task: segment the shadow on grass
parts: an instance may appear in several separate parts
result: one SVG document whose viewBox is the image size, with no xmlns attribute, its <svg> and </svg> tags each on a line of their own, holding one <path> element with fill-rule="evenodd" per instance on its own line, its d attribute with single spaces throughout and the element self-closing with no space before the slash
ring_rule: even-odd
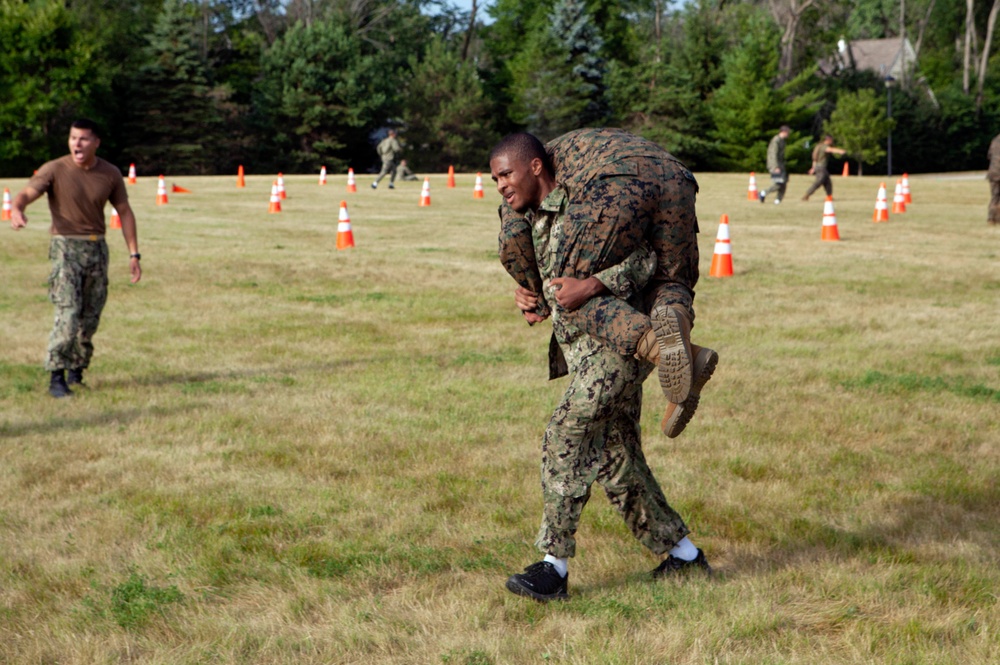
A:
<svg viewBox="0 0 1000 665">
<path fill-rule="evenodd" d="M 964 539 L 977 542 L 986 552 L 995 546 L 992 526 L 1000 517 L 1000 482 L 978 483 L 970 479 L 929 476 L 910 485 L 905 494 L 888 504 L 878 520 L 860 524 L 853 528 L 838 527 L 822 517 L 793 517 L 779 525 L 762 523 L 748 528 L 743 537 L 729 538 L 721 532 L 722 539 L 751 546 L 753 554 L 742 553 L 736 558 L 723 559 L 715 569 L 718 576 L 726 577 L 789 569 L 822 562 L 831 563 L 857 561 L 873 566 L 925 565 L 934 561 L 932 551 L 946 552 L 953 548 L 956 533 L 962 533 Z M 707 551 L 709 561 L 713 561 L 713 552 Z M 928 548 L 928 544 L 938 544 L 939 548 Z"/>
<path fill-rule="evenodd" d="M 262 379 L 279 381 L 283 378 L 316 373 L 323 374 L 365 365 L 374 359 L 368 358 L 314 363 L 308 365 L 287 367 L 254 368 L 220 371 L 200 371 L 150 374 L 141 376 L 125 377 L 101 381 L 96 385 L 100 389 L 125 389 L 137 387 L 159 387 L 175 385 L 201 384 L 214 382 L 253 379 Z"/>
<path fill-rule="evenodd" d="M 305 366 L 218 371 L 163 373 L 103 380 L 98 378 L 82 389 L 77 388 L 81 395 L 122 390 L 133 390 L 138 387 L 151 388 L 161 388 L 167 386 L 181 386 L 187 394 L 199 394 L 229 392 L 240 387 L 237 382 L 247 380 L 293 385 L 295 375 L 329 374 L 366 364 L 373 359 L 359 359 L 316 363 Z M 204 407 L 204 402 L 182 406 L 166 408 L 159 407 L 128 409 L 87 414 L 83 416 L 27 423 L 0 423 L 0 438 L 13 438 L 34 433 L 46 433 L 117 424 L 129 423 L 143 416 L 168 416 Z M 31 390 L 43 390 L 36 386 L 33 379 Z M 70 411 L 75 406 L 71 401 L 67 406 Z M 37 373 L 37 368 L 31 368 L 33 374 Z"/>
<path fill-rule="evenodd" d="M 0 438 L 14 438 L 31 434 L 41 434 L 86 428 L 130 423 L 142 417 L 154 416 L 159 417 L 171 416 L 187 412 L 202 407 L 201 403 L 168 408 L 157 407 L 149 408 L 134 408 L 94 413 L 75 418 L 62 418 L 30 423 L 0 423 Z"/>
</svg>

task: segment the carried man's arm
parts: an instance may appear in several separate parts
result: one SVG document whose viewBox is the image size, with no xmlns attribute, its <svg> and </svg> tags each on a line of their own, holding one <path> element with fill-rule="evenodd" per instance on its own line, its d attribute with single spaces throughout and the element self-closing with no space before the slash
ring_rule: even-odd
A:
<svg viewBox="0 0 1000 665">
<path fill-rule="evenodd" d="M 576 310 L 593 297 L 610 293 L 624 300 L 641 291 L 656 271 L 657 259 L 655 253 L 645 241 L 621 262 L 585 279 L 566 277 L 551 279 L 551 285 L 557 288 L 556 299 L 559 305 L 569 311 Z"/>
</svg>

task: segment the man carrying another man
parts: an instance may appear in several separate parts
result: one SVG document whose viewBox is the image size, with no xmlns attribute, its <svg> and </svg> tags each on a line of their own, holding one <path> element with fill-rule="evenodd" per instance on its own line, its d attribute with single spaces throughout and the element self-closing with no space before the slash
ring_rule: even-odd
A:
<svg viewBox="0 0 1000 665">
<path fill-rule="evenodd" d="M 26 226 L 25 208 L 47 192 L 52 220 L 49 256 L 52 262 L 52 271 L 49 281 L 49 296 L 55 307 L 55 320 L 49 343 L 45 366 L 51 373 L 49 391 L 56 398 L 72 395 L 71 385 L 82 384 L 84 370 L 88 367 L 93 354 L 93 337 L 97 330 L 107 295 L 109 254 L 105 238 L 104 206 L 109 200 L 121 217 L 123 235 L 130 254 L 129 264 L 132 283 L 137 283 L 141 276 L 135 217 L 130 207 L 122 175 L 117 168 L 95 155 L 100 143 L 99 130 L 93 120 L 79 119 L 72 123 L 69 136 L 70 154 L 42 165 L 21 192 L 13 200 L 11 226 L 16 231 Z"/>
<path fill-rule="evenodd" d="M 503 198 L 500 260 L 519 284 L 514 297 L 529 324 L 553 316 L 550 371 L 552 378 L 572 372 L 571 381 L 545 432 L 542 451 L 543 520 L 536 543 L 546 558 L 508 579 L 507 589 L 542 601 L 567 597 L 568 559 L 575 554 L 575 531 L 594 482 L 599 481 L 635 536 L 655 554 L 667 556 L 652 575 L 658 577 L 691 567 L 710 569 L 703 553 L 686 537 L 689 532 L 680 516 L 670 507 L 643 457 L 639 428 L 642 382 L 658 363 L 661 385 L 675 409 L 693 414 L 698 392 L 711 375 L 718 357 L 714 351 L 691 345 L 688 337 L 693 315 L 691 306 L 698 274 L 697 223 L 694 206 L 697 183 L 688 171 L 661 148 L 618 130 L 579 130 L 549 144 L 555 165 L 540 142 L 528 133 L 508 136 L 495 147 L 490 160 L 492 175 Z M 677 434 L 668 409 L 664 427 Z"/>
</svg>

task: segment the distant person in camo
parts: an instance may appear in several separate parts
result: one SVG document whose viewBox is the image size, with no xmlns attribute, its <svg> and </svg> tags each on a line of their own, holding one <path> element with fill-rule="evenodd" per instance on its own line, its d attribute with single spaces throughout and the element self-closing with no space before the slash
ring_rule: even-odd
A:
<svg viewBox="0 0 1000 665">
<path fill-rule="evenodd" d="M 814 175 L 815 179 L 803 197 L 802 201 L 808 201 L 809 197 L 822 185 L 827 196 L 832 196 L 833 189 L 827 166 L 829 154 L 845 155 L 846 151 L 833 145 L 834 139 L 829 133 L 814 149 L 812 155 L 812 165 L 808 173 Z"/>
<path fill-rule="evenodd" d="M 49 296 L 56 309 L 44 367 L 51 373 L 49 391 L 51 397 L 60 398 L 72 395 L 71 385 L 83 385 L 83 373 L 89 366 L 94 350 L 93 341 L 107 297 L 109 253 L 105 238 L 104 205 L 110 201 L 121 217 L 123 235 L 129 252 L 129 267 L 133 284 L 142 279 L 135 218 L 130 207 L 123 177 L 117 168 L 95 155 L 100 143 L 100 132 L 95 122 L 80 118 L 71 124 L 69 135 L 69 155 L 44 163 L 13 200 L 11 226 L 16 232 L 27 225 L 25 208 L 46 193 L 52 218 L 49 257 L 53 265 L 49 281 Z"/>
<path fill-rule="evenodd" d="M 769 143 L 767 151 L 767 167 L 773 184 L 765 191 L 759 193 L 759 202 L 764 203 L 767 195 L 776 191 L 774 203 L 779 205 L 784 198 L 788 180 L 788 175 L 785 156 L 786 141 L 790 133 L 790 127 L 784 124 Z"/>
<path fill-rule="evenodd" d="M 417 176 L 409 169 L 406 159 L 401 159 L 396 170 L 396 179 L 403 181 L 414 181 L 418 180 Z"/>
<path fill-rule="evenodd" d="M 988 223 L 995 225 L 1000 224 L 1000 134 L 992 139 L 988 152 L 989 164 L 987 174 L 987 178 L 989 182 L 991 191 L 991 199 L 988 210 Z"/>
<path fill-rule="evenodd" d="M 402 147 L 397 137 L 397 133 L 395 129 L 390 129 L 386 137 L 377 146 L 377 152 L 382 162 L 382 167 L 376 179 L 371 185 L 372 189 L 377 189 L 378 185 L 382 178 L 389 174 L 390 180 L 388 188 L 393 189 L 395 180 L 397 176 L 396 170 L 399 156 L 402 152 Z"/>
</svg>

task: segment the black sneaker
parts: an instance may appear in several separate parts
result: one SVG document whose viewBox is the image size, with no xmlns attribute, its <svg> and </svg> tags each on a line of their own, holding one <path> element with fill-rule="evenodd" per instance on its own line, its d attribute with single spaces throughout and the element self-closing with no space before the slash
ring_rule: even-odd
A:
<svg viewBox="0 0 1000 665">
<path fill-rule="evenodd" d="M 395 189 L 393 182 L 388 185 L 388 189 Z"/>
<path fill-rule="evenodd" d="M 50 395 L 55 398 L 60 398 L 70 396 L 73 394 L 66 382 L 63 369 L 51 373 L 49 392 Z"/>
<path fill-rule="evenodd" d="M 711 574 L 712 570 L 706 559 L 703 551 L 699 547 L 697 557 L 690 561 L 684 560 L 670 555 L 651 573 L 654 579 L 660 578 L 676 574 L 691 568 L 699 568 L 704 570 L 707 574 Z"/>
<path fill-rule="evenodd" d="M 82 367 L 77 369 L 69 369 L 67 373 L 66 381 L 67 385 L 83 385 L 83 371 Z"/>
<path fill-rule="evenodd" d="M 541 561 L 528 566 L 523 573 L 514 574 L 507 581 L 506 586 L 509 591 L 518 595 L 527 596 L 541 602 L 552 600 L 568 599 L 567 586 L 568 576 L 562 577 L 551 563 L 545 561 Z"/>
</svg>

